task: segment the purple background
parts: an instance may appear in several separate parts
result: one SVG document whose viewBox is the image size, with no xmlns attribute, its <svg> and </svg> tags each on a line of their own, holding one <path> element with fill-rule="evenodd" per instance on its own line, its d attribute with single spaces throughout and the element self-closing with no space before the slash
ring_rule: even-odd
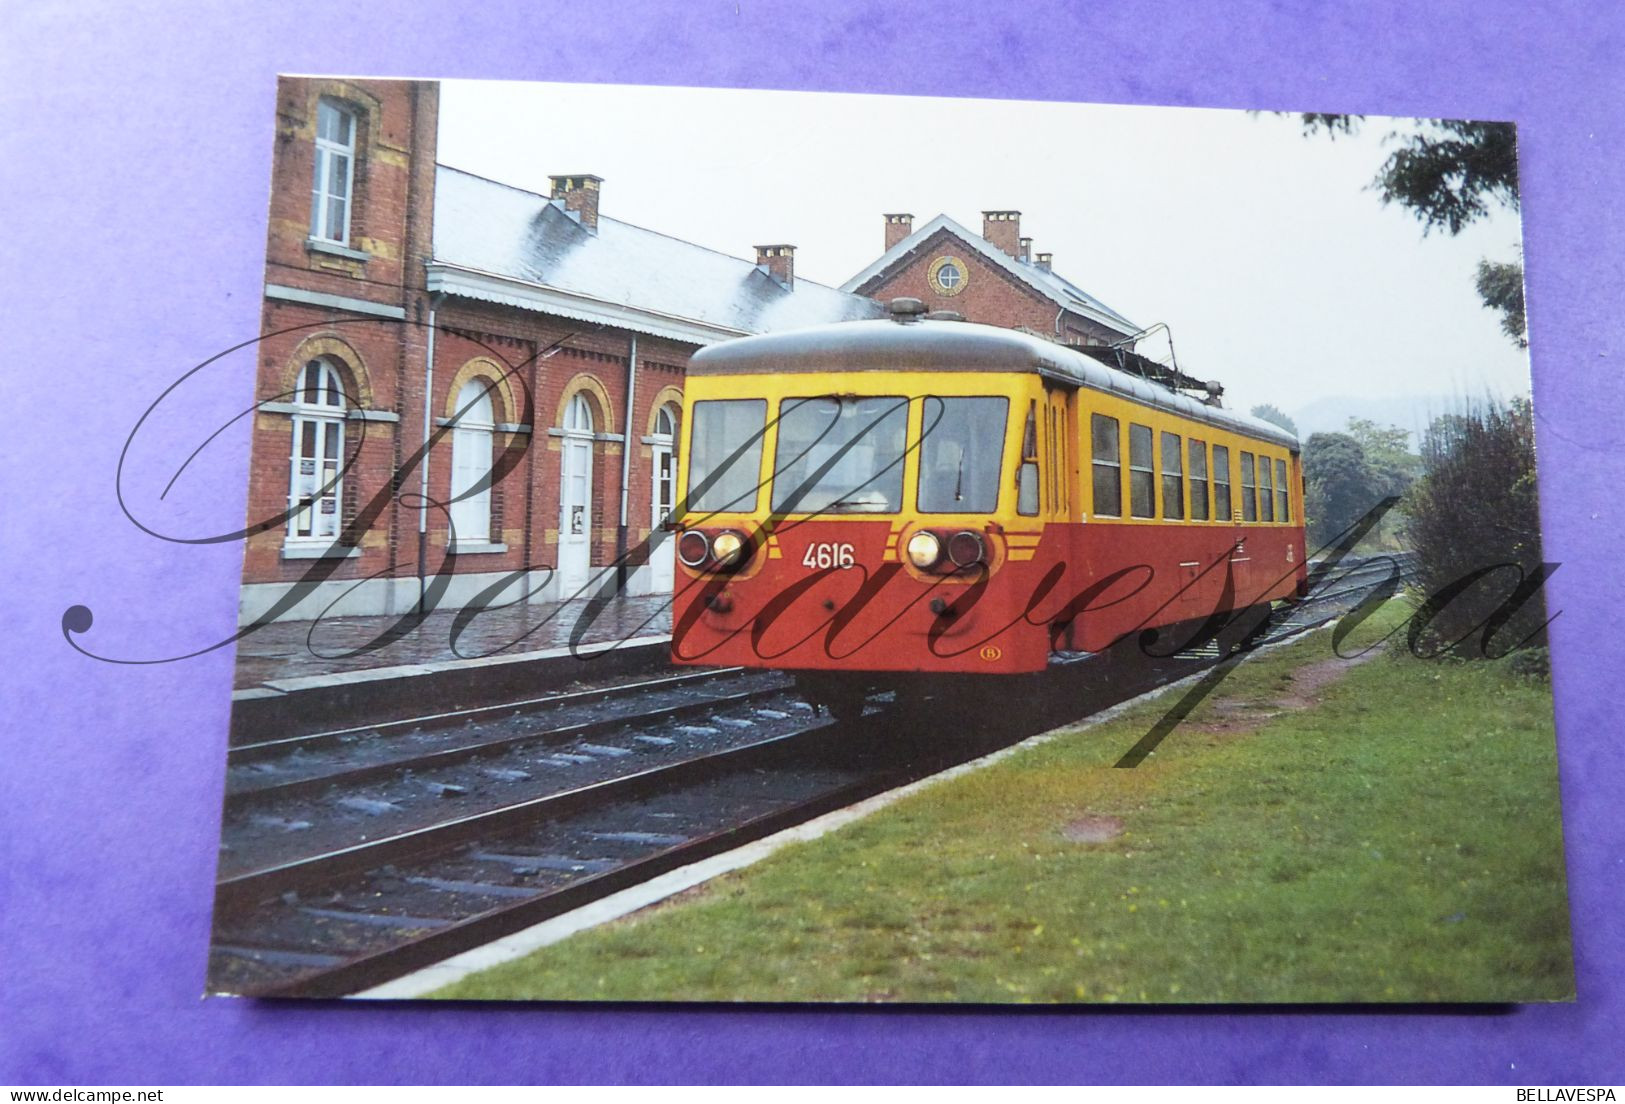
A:
<svg viewBox="0 0 1625 1104">
<path fill-rule="evenodd" d="M 767 5 L 754 0 L 677 4 L 360 4 L 327 1 L 233 13 L 205 4 L 10 3 L 0 63 L 5 258 L 0 330 L 7 419 L 0 446 L 9 497 L 0 526 L 4 565 L 0 873 L 0 1082 L 497 1082 L 633 1080 L 1438 1081 L 1622 1081 L 1621 755 L 1612 724 L 1622 715 L 1619 578 L 1607 549 L 1619 492 L 1625 281 L 1619 173 L 1625 165 L 1625 21 L 1612 1 L 1537 9 L 1523 0 L 1442 4 L 1233 4 L 1041 5 Z M 84 646 L 120 657 L 162 656 L 207 646 L 233 631 L 240 546 L 167 544 L 141 533 L 120 514 L 112 474 L 138 413 L 189 365 L 257 332 L 275 75 L 278 71 L 785 88 L 1515 119 L 1521 126 L 1529 296 L 1549 558 L 1564 562 L 1552 583 L 1562 775 L 1580 1001 L 1497 1012 L 1170 1012 L 673 1008 L 271 1006 L 201 999 L 232 658 L 229 646 L 184 663 L 116 667 L 76 655 L 57 627 L 64 608 L 83 602 L 97 618 Z M 225 531 L 241 523 L 247 435 L 240 421 L 177 483 L 179 505 L 139 495 L 137 513 L 191 533 Z M 251 400 L 246 360 L 200 376 L 144 447 L 170 463 Z M 837 181 L 851 166 L 806 166 Z"/>
</svg>

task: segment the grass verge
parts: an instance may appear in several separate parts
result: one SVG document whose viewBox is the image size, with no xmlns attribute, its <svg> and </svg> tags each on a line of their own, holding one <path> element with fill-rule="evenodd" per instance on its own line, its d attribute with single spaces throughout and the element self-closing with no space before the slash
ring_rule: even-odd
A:
<svg viewBox="0 0 1625 1104">
<path fill-rule="evenodd" d="M 1175 700 L 1165 696 L 1098 727 L 1070 731 L 968 776 L 930 787 L 819 840 L 787 847 L 756 866 L 714 881 L 677 899 L 468 978 L 434 995 L 462 999 L 757 1000 L 775 1001 L 1490 1002 L 1571 999 L 1573 989 L 1550 689 L 1497 663 L 1429 662 L 1387 649 L 1356 665 L 1334 659 L 1326 632 L 1246 661 L 1134 770 L 1111 766 Z M 1392 602 L 1343 651 L 1400 622 L 1406 611 Z"/>
</svg>

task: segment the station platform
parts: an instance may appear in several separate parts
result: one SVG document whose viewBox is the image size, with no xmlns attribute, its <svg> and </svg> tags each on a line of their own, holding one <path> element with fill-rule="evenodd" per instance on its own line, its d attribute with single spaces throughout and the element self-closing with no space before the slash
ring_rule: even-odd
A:
<svg viewBox="0 0 1625 1104">
<path fill-rule="evenodd" d="M 319 621 L 281 621 L 253 631 L 238 642 L 231 728 L 234 743 L 300 731 L 389 720 L 423 711 L 469 708 L 601 678 L 665 667 L 671 626 L 669 595 L 614 598 L 596 612 L 575 640 L 589 602 L 519 604 L 483 611 L 452 639 L 459 610 L 435 610 L 394 640 L 386 635 L 402 621 L 399 615 L 325 618 Z"/>
<path fill-rule="evenodd" d="M 372 651 L 348 655 L 376 640 L 401 620 L 400 615 L 325 618 L 319 621 L 283 621 L 255 630 L 238 642 L 234 688 L 243 689 L 291 678 L 326 675 L 407 664 L 446 663 L 567 648 L 588 602 L 573 602 L 517 604 L 481 612 L 453 642 L 451 633 L 459 610 L 434 610 L 406 634 Z M 598 612 L 584 632 L 581 643 L 592 644 L 670 634 L 670 596 L 662 595 L 616 598 Z"/>
</svg>

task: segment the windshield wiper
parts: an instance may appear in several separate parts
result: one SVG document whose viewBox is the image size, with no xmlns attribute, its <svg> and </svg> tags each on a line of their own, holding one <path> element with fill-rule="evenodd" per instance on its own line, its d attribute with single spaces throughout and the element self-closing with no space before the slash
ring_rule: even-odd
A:
<svg viewBox="0 0 1625 1104">
<path fill-rule="evenodd" d="M 825 505 L 824 510 L 838 510 L 843 508 L 857 511 L 874 512 L 883 511 L 888 508 L 888 503 L 883 500 L 843 498 L 834 500 Z"/>
</svg>

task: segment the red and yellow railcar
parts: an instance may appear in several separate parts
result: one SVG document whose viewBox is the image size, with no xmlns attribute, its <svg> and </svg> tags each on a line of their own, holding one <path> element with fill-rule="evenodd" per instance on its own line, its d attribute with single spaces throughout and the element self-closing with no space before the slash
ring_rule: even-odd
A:
<svg viewBox="0 0 1625 1104">
<path fill-rule="evenodd" d="M 1301 594 L 1306 578 L 1299 442 L 1276 426 L 1204 402 L 1076 351 L 1020 332 L 910 314 L 906 304 L 888 320 L 850 322 L 720 343 L 697 352 L 688 369 L 675 540 L 678 565 L 672 654 L 676 662 L 795 670 L 813 696 L 849 710 L 865 689 L 901 682 L 911 673 L 992 676 L 1039 672 L 1060 657 L 1100 651 L 1130 632 L 1191 622 Z"/>
</svg>

